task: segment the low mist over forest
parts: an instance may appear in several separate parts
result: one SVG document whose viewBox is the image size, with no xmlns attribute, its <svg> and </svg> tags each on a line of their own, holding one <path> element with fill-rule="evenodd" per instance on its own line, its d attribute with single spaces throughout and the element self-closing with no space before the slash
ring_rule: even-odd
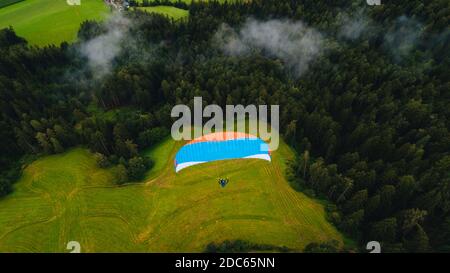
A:
<svg viewBox="0 0 450 273">
<path fill-rule="evenodd" d="M 280 105 L 280 129 L 285 142 L 295 149 L 298 157 L 289 163 L 288 177 L 291 183 L 309 195 L 328 200 L 328 217 L 342 232 L 364 246 L 365 242 L 374 240 L 382 242 L 384 252 L 450 251 L 450 28 L 450 11 L 447 0 L 423 1 L 416 0 L 384 1 L 381 6 L 368 6 L 365 1 L 254 0 L 248 1 L 193 3 L 189 5 L 189 17 L 176 21 L 164 16 L 136 10 L 113 14 L 105 22 L 86 21 L 81 25 L 76 42 L 42 47 L 31 46 L 11 28 L 0 30 L 0 196 L 10 195 L 24 164 L 41 155 L 60 153 L 71 147 L 82 145 L 95 152 L 102 166 L 122 165 L 124 174 L 122 182 L 137 180 L 153 163 L 139 153 L 168 135 L 172 122 L 169 111 L 177 103 L 192 104 L 194 96 L 201 96 L 206 104 L 255 104 Z M 323 250 L 334 250 L 332 245 L 317 246 Z"/>
</svg>

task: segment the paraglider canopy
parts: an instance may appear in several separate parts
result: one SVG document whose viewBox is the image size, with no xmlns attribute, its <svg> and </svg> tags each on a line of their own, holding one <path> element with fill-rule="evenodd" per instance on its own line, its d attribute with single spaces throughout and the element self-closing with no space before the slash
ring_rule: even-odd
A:
<svg viewBox="0 0 450 273">
<path fill-rule="evenodd" d="M 189 142 L 180 149 L 176 155 L 175 160 L 175 171 L 178 172 L 183 169 L 194 165 L 213 161 L 234 159 L 249 158 L 256 158 L 271 161 L 270 153 L 268 144 L 259 138 L 255 136 L 248 134 L 236 132 L 218 132 L 202 136 Z"/>
</svg>

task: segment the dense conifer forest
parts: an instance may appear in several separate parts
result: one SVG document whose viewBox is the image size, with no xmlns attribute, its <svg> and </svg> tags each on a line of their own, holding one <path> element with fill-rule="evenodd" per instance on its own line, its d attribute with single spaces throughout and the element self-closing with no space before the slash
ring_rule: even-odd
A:
<svg viewBox="0 0 450 273">
<path fill-rule="evenodd" d="M 374 240 L 381 241 L 386 252 L 450 251 L 450 28 L 450 8 L 447 0 L 406 0 L 384 3 L 380 6 L 368 6 L 365 1 L 255 0 L 248 1 L 193 3 L 188 6 L 190 14 L 187 19 L 175 21 L 163 16 L 135 11 L 117 15 L 118 19 L 103 23 L 87 21 L 81 25 L 77 42 L 43 47 L 31 46 L 11 28 L 0 30 L 0 196 L 9 194 L 24 164 L 33 157 L 63 152 L 70 147 L 81 145 L 95 152 L 100 166 L 122 165 L 123 182 L 139 179 L 152 162 L 140 155 L 140 151 L 158 142 L 168 135 L 173 121 L 170 116 L 170 109 L 177 103 L 192 104 L 194 96 L 201 96 L 206 104 L 280 104 L 280 128 L 283 138 L 299 155 L 290 164 L 288 177 L 292 184 L 310 195 L 329 200 L 332 205 L 327 206 L 329 219 L 343 232 L 360 243 Z M 292 26 L 303 29 L 308 41 L 300 39 L 304 50 L 288 48 L 274 48 L 269 45 L 250 47 L 262 41 L 257 32 L 284 30 L 289 32 Z M 106 56 L 89 51 L 97 46 L 109 46 Z M 116 46 L 113 39 L 118 36 L 125 39 Z"/>
</svg>

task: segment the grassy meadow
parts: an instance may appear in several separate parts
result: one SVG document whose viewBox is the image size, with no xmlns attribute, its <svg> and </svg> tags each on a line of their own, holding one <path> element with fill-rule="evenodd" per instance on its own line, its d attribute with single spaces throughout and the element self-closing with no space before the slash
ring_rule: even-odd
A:
<svg viewBox="0 0 450 273">
<path fill-rule="evenodd" d="M 283 175 L 286 160 L 294 155 L 289 147 L 283 143 L 272 155 L 272 162 L 254 159 L 222 161 L 197 165 L 183 170 L 176 174 L 173 168 L 173 158 L 183 143 L 168 139 L 144 153 L 155 161 L 155 166 L 148 172 L 145 180 L 141 183 L 115 186 L 115 168 L 105 170 L 97 167 L 93 155 L 84 148 L 74 148 L 65 153 L 43 157 L 27 167 L 21 179 L 17 182 L 13 193 L 0 200 L 0 252 L 68 252 L 65 245 L 70 241 L 80 241 L 82 252 L 202 252 L 208 243 L 240 239 L 255 243 L 287 247 L 295 251 L 301 251 L 308 243 L 333 239 L 343 242 L 343 236 L 326 220 L 323 206 L 318 202 L 291 188 Z M 228 177 L 231 182 L 222 189 L 217 182 L 218 177 Z"/>
<path fill-rule="evenodd" d="M 18 35 L 27 39 L 31 44 L 42 46 L 52 44 L 58 44 L 64 41 L 71 42 L 75 40 L 80 24 L 86 20 L 100 20 L 106 17 L 109 12 L 109 8 L 104 4 L 103 0 L 81 0 L 81 5 L 77 6 L 71 6 L 67 4 L 66 0 L 26 0 L 1 8 L 0 9 L 0 28 L 12 26 Z"/>
<path fill-rule="evenodd" d="M 137 9 L 145 11 L 151 13 L 158 13 L 167 16 L 176 20 L 178 20 L 183 18 L 188 17 L 190 11 L 170 6 L 153 6 L 151 7 L 137 7 Z"/>
</svg>

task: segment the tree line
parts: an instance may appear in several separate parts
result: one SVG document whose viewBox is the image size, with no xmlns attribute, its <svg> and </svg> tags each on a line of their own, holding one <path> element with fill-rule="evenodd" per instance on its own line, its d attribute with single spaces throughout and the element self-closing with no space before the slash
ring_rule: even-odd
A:
<svg viewBox="0 0 450 273">
<path fill-rule="evenodd" d="M 112 72 L 100 80 L 94 79 L 91 72 L 82 69 L 86 60 L 76 52 L 77 43 L 39 48 L 30 46 L 10 29 L 0 31 L 0 85 L 1 193 L 6 195 L 17 176 L 11 173 L 22 155 L 59 153 L 74 145 L 84 145 L 95 152 L 100 166 L 120 165 L 121 183 L 141 177 L 145 169 L 152 164 L 139 153 L 165 137 L 171 125 L 170 110 L 177 103 L 191 104 L 194 96 L 202 96 L 205 104 L 280 104 L 280 129 L 285 141 L 297 151 L 298 157 L 289 164 L 288 177 L 292 184 L 310 195 L 327 199 L 331 204 L 327 206 L 328 216 L 342 231 L 361 243 L 373 240 L 381 241 L 384 251 L 448 251 L 450 246 L 450 161 L 449 59 L 448 12 L 445 1 L 400 1 L 384 4 L 366 12 L 380 27 L 354 41 L 337 38 L 339 12 L 353 10 L 358 1 L 256 1 L 194 2 L 189 6 L 190 15 L 187 21 L 174 22 L 165 17 L 136 11 L 125 14 L 136 23 L 131 27 L 130 37 L 141 42 L 141 46 L 124 51 L 115 60 Z M 313 62 L 307 72 L 299 78 L 291 77 L 282 61 L 257 51 L 244 56 L 227 56 L 211 40 L 222 22 L 237 28 L 249 17 L 264 20 L 278 18 L 300 20 L 333 38 L 325 41 L 333 45 L 322 56 Z M 385 31 L 400 16 L 408 16 L 423 23 L 423 32 L 414 48 L 400 62 L 392 57 L 383 43 Z M 100 23 L 89 21 L 81 25 L 78 44 L 93 38 L 107 31 Z M 310 245 L 308 251 L 332 251 L 336 249 L 334 243 Z M 152 51 L 151 61 L 142 62 L 132 55 Z M 82 81 L 66 81 L 70 75 L 81 75 Z"/>
</svg>

